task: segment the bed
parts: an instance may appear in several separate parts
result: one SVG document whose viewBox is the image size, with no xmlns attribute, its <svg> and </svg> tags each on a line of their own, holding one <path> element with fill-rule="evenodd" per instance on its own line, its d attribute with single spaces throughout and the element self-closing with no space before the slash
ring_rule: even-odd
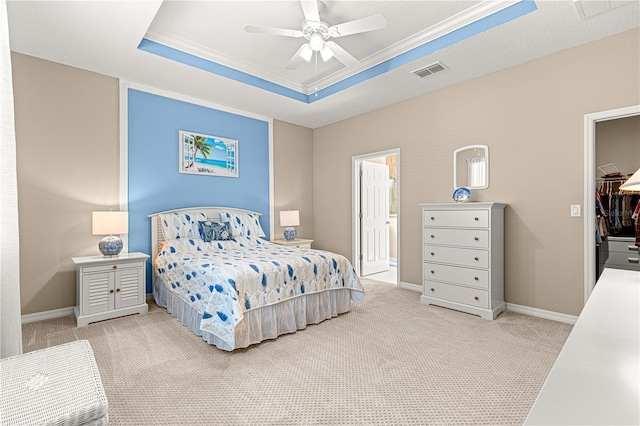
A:
<svg viewBox="0 0 640 426">
<path fill-rule="evenodd" d="M 264 234 L 259 222 L 260 214 L 247 210 L 225 207 L 198 207 L 166 211 L 149 215 L 151 222 L 153 273 L 153 293 L 156 303 L 177 318 L 193 332 L 209 343 L 228 352 L 288 333 L 292 333 L 349 311 L 353 302 L 360 304 L 364 299 L 364 290 L 353 267 L 345 257 L 328 251 L 294 248 L 274 244 L 262 238 Z"/>
</svg>

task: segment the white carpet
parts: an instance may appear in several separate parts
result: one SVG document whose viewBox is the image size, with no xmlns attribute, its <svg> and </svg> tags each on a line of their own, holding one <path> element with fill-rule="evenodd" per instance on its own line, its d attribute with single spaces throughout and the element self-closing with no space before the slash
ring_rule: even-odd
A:
<svg viewBox="0 0 640 426">
<path fill-rule="evenodd" d="M 109 403 L 110 425 L 429 425 L 522 424 L 558 353 L 571 330 L 571 325 L 508 312 L 491 322 L 468 314 L 420 304 L 418 293 L 364 278 L 363 283 L 367 294 L 364 304 L 339 317 L 249 348 L 227 353 L 207 344 L 163 310 L 152 304 L 148 314 L 115 319 L 76 329 L 73 316 L 23 325 L 24 350 L 28 351 L 79 339 L 89 339 L 98 364 Z"/>
</svg>

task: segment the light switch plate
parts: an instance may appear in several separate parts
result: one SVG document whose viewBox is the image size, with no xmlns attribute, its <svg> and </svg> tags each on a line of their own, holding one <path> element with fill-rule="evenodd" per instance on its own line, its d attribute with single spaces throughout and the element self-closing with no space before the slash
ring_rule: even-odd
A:
<svg viewBox="0 0 640 426">
<path fill-rule="evenodd" d="M 571 205 L 571 217 L 580 217 L 581 215 L 581 205 L 577 204 L 578 205 Z"/>
</svg>

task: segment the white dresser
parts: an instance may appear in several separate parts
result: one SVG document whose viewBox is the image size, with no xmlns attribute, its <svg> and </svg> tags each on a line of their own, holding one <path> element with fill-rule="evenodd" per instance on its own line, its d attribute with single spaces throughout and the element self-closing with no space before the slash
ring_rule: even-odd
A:
<svg viewBox="0 0 640 426">
<path fill-rule="evenodd" d="M 486 202 L 472 202 L 468 203 L 453 203 L 419 204 L 422 210 L 423 240 L 422 254 L 423 264 L 423 293 L 421 303 L 436 305 L 477 315 L 489 320 L 495 319 L 498 314 L 505 310 L 504 293 L 504 212 L 505 204 Z"/>
<path fill-rule="evenodd" d="M 621 269 L 635 271 L 640 271 L 640 256 L 639 251 L 640 247 L 636 246 L 634 237 L 618 237 L 610 236 L 602 242 L 600 250 L 600 270 L 607 268 Z"/>
</svg>

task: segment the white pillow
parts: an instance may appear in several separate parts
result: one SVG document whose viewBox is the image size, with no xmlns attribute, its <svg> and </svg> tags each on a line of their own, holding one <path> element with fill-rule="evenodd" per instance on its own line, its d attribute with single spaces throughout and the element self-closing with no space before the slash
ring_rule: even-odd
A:
<svg viewBox="0 0 640 426">
<path fill-rule="evenodd" d="M 259 214 L 239 212 L 220 212 L 220 220 L 223 222 L 228 222 L 230 226 L 233 237 L 244 236 L 262 237 L 266 236 L 259 222 Z"/>
<path fill-rule="evenodd" d="M 206 214 L 201 212 L 197 212 L 195 213 L 175 213 L 161 214 L 160 218 L 164 235 L 166 240 L 170 240 L 188 238 L 195 238 L 200 239 L 200 236 L 198 228 L 198 221 L 206 221 Z"/>
</svg>

